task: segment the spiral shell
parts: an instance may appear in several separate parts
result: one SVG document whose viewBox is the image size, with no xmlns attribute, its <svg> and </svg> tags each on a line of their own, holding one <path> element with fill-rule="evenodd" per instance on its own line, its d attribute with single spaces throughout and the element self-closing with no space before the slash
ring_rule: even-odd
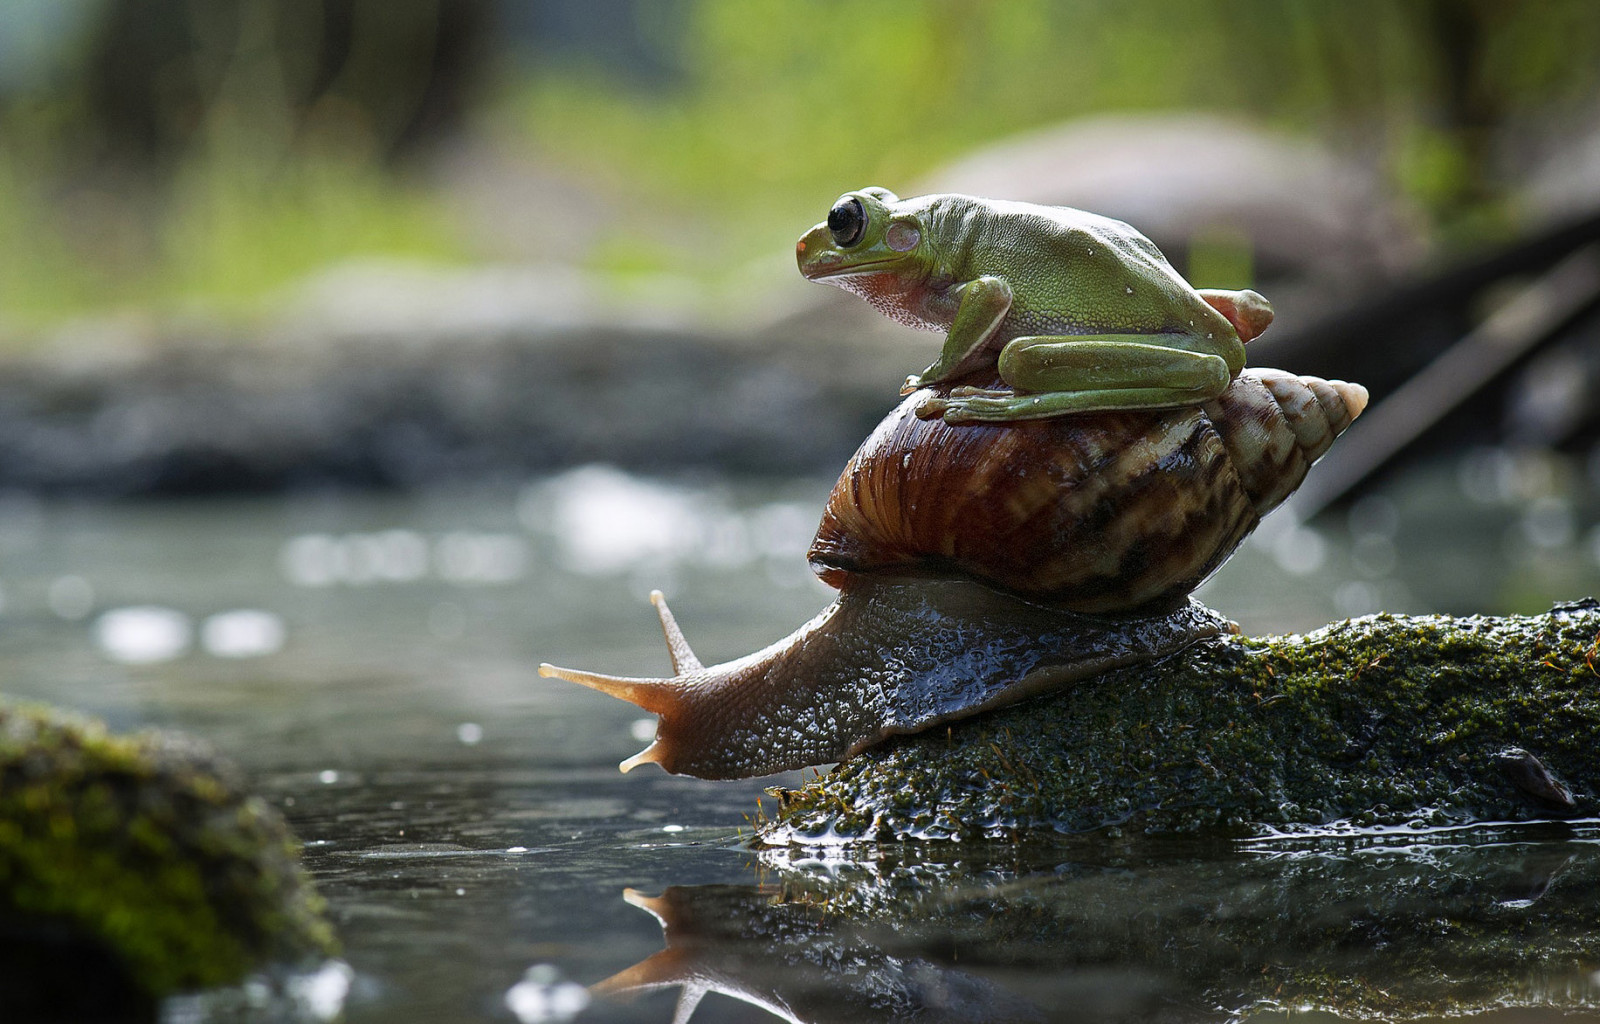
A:
<svg viewBox="0 0 1600 1024">
<path fill-rule="evenodd" d="M 964 576 L 1039 602 L 1082 613 L 1124 613 L 1174 606 L 1216 569 L 1261 520 L 1299 485 L 1307 471 L 1366 405 L 1366 390 L 1358 385 L 1264 369 L 1245 369 L 1220 397 L 1200 408 L 1093 414 L 998 425 L 948 425 L 940 418 L 921 420 L 913 412 L 928 392 L 913 394 L 882 422 L 846 466 L 829 499 L 808 557 L 815 571 L 836 588 L 852 573 Z"/>
</svg>

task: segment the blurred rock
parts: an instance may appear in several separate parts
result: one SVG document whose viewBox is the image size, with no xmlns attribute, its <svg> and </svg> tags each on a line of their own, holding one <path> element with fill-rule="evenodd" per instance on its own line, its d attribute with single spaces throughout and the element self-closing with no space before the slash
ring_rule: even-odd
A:
<svg viewBox="0 0 1600 1024">
<path fill-rule="evenodd" d="M 253 334 L 198 323 L 103 324 L 68 331 L 46 349 L 12 359 L 0 372 L 0 487 L 113 495 L 221 492 L 328 486 L 415 487 L 455 478 L 521 477 L 589 461 L 648 471 L 694 466 L 767 473 L 833 472 L 888 407 L 908 369 L 890 354 L 798 325 L 770 328 L 758 337 L 720 334 L 669 308 L 621 311 L 574 270 L 423 271 L 382 266 L 335 270 L 303 287 L 276 322 Z"/>
<path fill-rule="evenodd" d="M 1394 196 L 1376 167 L 1332 152 L 1318 144 L 1261 128 L 1247 120 L 1197 113 L 1124 115 L 1077 120 L 990 146 L 939 171 L 914 191 L 953 191 L 1082 208 L 1127 221 L 1156 242 L 1180 271 L 1203 279 L 1207 268 L 1193 266 L 1197 248 L 1231 242 L 1243 246 L 1241 267 L 1251 280 L 1196 280 L 1198 287 L 1258 287 L 1274 302 L 1280 317 L 1292 320 L 1315 313 L 1373 283 L 1386 281 L 1416 266 L 1426 250 L 1423 217 Z"/>
</svg>

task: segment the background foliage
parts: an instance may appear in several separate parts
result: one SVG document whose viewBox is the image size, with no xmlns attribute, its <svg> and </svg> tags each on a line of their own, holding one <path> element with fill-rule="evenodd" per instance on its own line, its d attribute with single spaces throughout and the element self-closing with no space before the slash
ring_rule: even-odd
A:
<svg viewBox="0 0 1600 1024">
<path fill-rule="evenodd" d="M 1071 118 L 1120 111 L 1207 110 L 1242 114 L 1368 160 L 1432 216 L 1446 252 L 1517 230 L 1515 175 L 1531 156 L 1562 145 L 1595 115 L 1600 63 L 1600 8 L 1588 0 L 1134 0 L 1118 2 L 895 0 L 864 5 L 836 0 L 706 0 L 504 3 L 487 0 L 21 0 L 5 13 L 14 73 L 0 76 L 0 323 L 39 327 L 79 314 L 124 309 L 259 310 L 291 282 L 331 262 L 385 256 L 455 264 L 502 258 L 451 207 L 462 151 L 507 154 L 591 195 L 614 215 L 586 232 L 533 247 L 538 260 L 577 261 L 622 275 L 665 268 L 713 277 L 778 251 L 840 190 L 872 182 L 907 188 L 934 168 L 987 142 Z"/>
</svg>

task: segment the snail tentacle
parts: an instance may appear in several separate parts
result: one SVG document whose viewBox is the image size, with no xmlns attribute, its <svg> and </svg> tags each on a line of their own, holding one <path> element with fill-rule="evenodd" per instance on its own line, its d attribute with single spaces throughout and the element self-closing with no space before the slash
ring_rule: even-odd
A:
<svg viewBox="0 0 1600 1024">
<path fill-rule="evenodd" d="M 663 593 L 659 590 L 651 590 L 650 600 L 657 609 L 675 675 L 683 675 L 703 668 L 704 666 L 692 650 L 668 606 Z"/>
<path fill-rule="evenodd" d="M 564 668 L 543 662 L 538 669 L 542 677 L 557 678 L 582 685 L 634 704 L 646 711 L 664 717 L 676 713 L 682 702 L 682 685 L 678 678 L 623 677 Z M 619 767 L 623 774 L 646 762 L 664 763 L 665 749 L 658 738 L 643 750 L 621 762 Z"/>
<path fill-rule="evenodd" d="M 615 998 L 682 986 L 672 1019 L 672 1024 L 687 1024 L 702 998 L 714 989 L 711 980 L 697 972 L 691 959 L 670 945 L 647 959 L 592 986 L 590 990 L 599 995 Z M 666 897 L 650 897 L 633 888 L 626 888 L 623 894 L 624 901 L 651 914 L 664 930 L 672 927 L 672 909 Z"/>
</svg>

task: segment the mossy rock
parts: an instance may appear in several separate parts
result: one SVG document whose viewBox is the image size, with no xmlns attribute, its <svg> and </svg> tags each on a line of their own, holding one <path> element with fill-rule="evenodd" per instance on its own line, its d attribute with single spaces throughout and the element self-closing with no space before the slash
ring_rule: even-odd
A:
<svg viewBox="0 0 1600 1024">
<path fill-rule="evenodd" d="M 875 747 L 797 790 L 777 790 L 779 815 L 761 826 L 758 840 L 770 844 L 934 838 L 969 839 L 1110 829 L 1162 833 L 1295 831 L 1347 822 L 1359 826 L 1574 817 L 1595 812 L 1600 780 L 1600 604 L 1591 599 L 1530 617 L 1367 616 L 1303 635 L 1209 640 L 1162 662 L 1116 670 L 1052 695 Z"/>
<path fill-rule="evenodd" d="M 245 793 L 233 769 L 197 740 L 173 733 L 109 734 L 101 724 L 41 706 L 0 703 L 0 921 L 12 943 L 27 946 L 30 935 L 62 945 L 104 951 L 148 997 L 237 982 L 255 967 L 331 953 L 335 942 L 323 906 L 299 862 L 299 847 L 279 814 L 260 798 Z"/>
</svg>

